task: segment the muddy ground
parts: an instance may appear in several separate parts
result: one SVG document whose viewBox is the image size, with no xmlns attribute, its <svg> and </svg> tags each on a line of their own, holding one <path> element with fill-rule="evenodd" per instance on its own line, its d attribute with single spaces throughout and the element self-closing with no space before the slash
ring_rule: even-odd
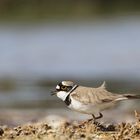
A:
<svg viewBox="0 0 140 140">
<path fill-rule="evenodd" d="M 107 125 L 98 123 L 93 123 L 93 121 L 92 120 L 80 121 L 76 121 L 68 122 L 67 120 L 61 119 L 58 121 L 52 121 L 44 122 L 46 121 L 41 121 L 34 123 L 28 123 L 20 126 L 12 127 L 4 126 L 6 125 L 1 126 L 0 131 L 0 139 L 3 140 L 8 140 L 12 139 L 19 140 L 68 140 L 70 139 L 75 140 L 75 139 L 98 140 L 140 140 L 140 114 L 138 114 L 135 110 L 135 122 L 133 123 L 124 123 L 116 124 L 112 125 L 112 124 Z"/>
</svg>

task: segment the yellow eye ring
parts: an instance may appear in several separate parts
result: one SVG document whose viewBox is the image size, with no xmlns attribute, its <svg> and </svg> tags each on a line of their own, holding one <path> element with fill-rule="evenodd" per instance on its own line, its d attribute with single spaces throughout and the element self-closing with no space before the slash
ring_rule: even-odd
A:
<svg viewBox="0 0 140 140">
<path fill-rule="evenodd" d="M 66 90 L 68 88 L 66 86 L 62 86 L 61 88 L 62 90 Z"/>
</svg>

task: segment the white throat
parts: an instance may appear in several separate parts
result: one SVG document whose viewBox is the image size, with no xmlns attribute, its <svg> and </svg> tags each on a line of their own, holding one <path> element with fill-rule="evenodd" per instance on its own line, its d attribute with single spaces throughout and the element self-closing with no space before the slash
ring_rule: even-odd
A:
<svg viewBox="0 0 140 140">
<path fill-rule="evenodd" d="M 65 101 L 66 97 L 68 96 L 69 92 L 61 91 L 60 90 L 57 94 L 57 97 L 64 101 Z"/>
</svg>

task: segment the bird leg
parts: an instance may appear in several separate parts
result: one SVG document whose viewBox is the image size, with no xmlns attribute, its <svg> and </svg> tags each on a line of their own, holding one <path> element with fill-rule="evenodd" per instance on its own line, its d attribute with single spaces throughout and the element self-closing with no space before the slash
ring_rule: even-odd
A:
<svg viewBox="0 0 140 140">
<path fill-rule="evenodd" d="M 93 118 L 87 121 L 90 121 L 88 122 L 93 121 L 94 124 L 98 125 L 99 123 L 95 121 L 98 119 L 102 118 L 103 117 L 102 113 L 99 113 L 99 116 L 96 117 L 93 113 L 92 116 Z"/>
<path fill-rule="evenodd" d="M 98 115 L 96 118 L 94 114 L 92 114 L 93 119 L 95 120 L 99 119 L 103 117 L 102 113 L 99 113 L 99 117 Z"/>
<path fill-rule="evenodd" d="M 99 113 L 99 116 L 95 117 L 95 115 L 93 113 L 92 116 L 93 118 L 88 120 L 88 122 L 94 122 L 92 123 L 98 126 L 101 125 L 95 120 L 102 118 L 103 117 L 102 113 Z M 80 127 L 84 125 L 87 121 L 83 122 L 83 123 L 79 125 Z"/>
</svg>

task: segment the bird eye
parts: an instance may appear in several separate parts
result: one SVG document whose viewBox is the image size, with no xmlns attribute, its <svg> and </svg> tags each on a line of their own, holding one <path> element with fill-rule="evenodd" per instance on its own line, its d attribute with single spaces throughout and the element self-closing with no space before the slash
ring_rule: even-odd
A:
<svg viewBox="0 0 140 140">
<path fill-rule="evenodd" d="M 65 86 L 61 86 L 61 89 L 65 91 L 66 89 L 67 91 L 67 87 Z"/>
</svg>

